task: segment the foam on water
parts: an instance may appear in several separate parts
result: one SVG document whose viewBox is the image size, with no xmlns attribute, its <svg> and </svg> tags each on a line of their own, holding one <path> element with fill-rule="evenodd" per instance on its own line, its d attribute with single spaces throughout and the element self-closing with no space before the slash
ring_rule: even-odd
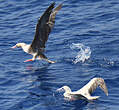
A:
<svg viewBox="0 0 119 110">
<path fill-rule="evenodd" d="M 74 65 L 75 64 L 79 62 L 85 62 L 85 60 L 89 59 L 91 55 L 91 51 L 90 47 L 86 46 L 81 43 L 71 43 L 73 44 L 69 47 L 73 50 L 80 50 L 76 53 L 78 54 L 76 55 L 74 60 L 73 61 Z"/>
</svg>

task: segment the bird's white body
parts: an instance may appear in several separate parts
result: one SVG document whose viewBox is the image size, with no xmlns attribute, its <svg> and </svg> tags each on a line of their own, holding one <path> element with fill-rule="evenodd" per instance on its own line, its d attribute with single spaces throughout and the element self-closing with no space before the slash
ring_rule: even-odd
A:
<svg viewBox="0 0 119 110">
<path fill-rule="evenodd" d="M 29 52 L 30 44 L 20 43 L 16 44 L 19 45 L 20 45 L 24 52 L 28 53 L 28 54 L 32 54 L 33 56 L 33 53 L 29 53 Z"/>
<path fill-rule="evenodd" d="M 29 53 L 28 51 L 30 47 L 31 46 L 27 44 L 24 46 L 22 46 L 23 51 L 25 52 L 33 55 L 33 53 Z"/>
<path fill-rule="evenodd" d="M 65 98 L 68 98 L 72 100 L 76 100 L 76 97 L 80 99 L 83 99 L 94 100 L 100 97 L 101 96 L 91 96 L 91 93 L 94 92 L 94 91 L 98 86 L 104 91 L 107 96 L 108 96 L 108 91 L 105 83 L 103 79 L 101 78 L 94 78 L 90 81 L 88 82 L 90 83 L 88 83 L 83 87 L 80 89 L 76 91 L 74 91 L 72 92 L 70 88 L 67 86 L 62 86 L 64 87 L 57 89 L 59 90 L 64 89 L 65 93 L 63 94 Z"/>
</svg>

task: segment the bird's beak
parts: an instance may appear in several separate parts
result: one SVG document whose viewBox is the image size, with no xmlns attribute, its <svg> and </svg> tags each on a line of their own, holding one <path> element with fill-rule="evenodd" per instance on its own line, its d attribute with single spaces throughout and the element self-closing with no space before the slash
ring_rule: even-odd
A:
<svg viewBox="0 0 119 110">
<path fill-rule="evenodd" d="M 62 88 L 60 88 L 55 91 L 59 92 L 63 92 L 65 90 Z"/>
<path fill-rule="evenodd" d="M 17 47 L 16 45 L 10 48 L 12 48 L 13 49 Z"/>
</svg>

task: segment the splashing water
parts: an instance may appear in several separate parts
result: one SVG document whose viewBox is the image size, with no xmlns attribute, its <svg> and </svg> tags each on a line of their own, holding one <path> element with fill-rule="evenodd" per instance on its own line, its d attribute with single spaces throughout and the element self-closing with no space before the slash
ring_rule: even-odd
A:
<svg viewBox="0 0 119 110">
<path fill-rule="evenodd" d="M 75 64 L 79 62 L 83 62 L 88 59 L 89 59 L 91 54 L 91 50 L 90 47 L 84 45 L 80 43 L 74 44 L 76 43 L 71 43 L 73 44 L 69 47 L 74 50 L 74 49 L 79 50 L 75 58 L 75 60 L 73 60 L 74 65 Z"/>
</svg>

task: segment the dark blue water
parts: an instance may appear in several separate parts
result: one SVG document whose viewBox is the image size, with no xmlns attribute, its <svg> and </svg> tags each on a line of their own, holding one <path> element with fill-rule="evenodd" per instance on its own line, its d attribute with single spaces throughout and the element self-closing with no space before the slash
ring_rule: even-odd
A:
<svg viewBox="0 0 119 110">
<path fill-rule="evenodd" d="M 58 62 L 54 64 L 48 64 L 47 62 L 39 61 L 24 63 L 23 61 L 33 57 L 23 52 L 21 49 L 10 50 L 10 47 L 14 45 L 18 42 L 22 42 L 31 43 L 35 32 L 35 27 L 38 19 L 49 5 L 53 1 L 43 0 L 0 0 L 0 110 L 118 110 L 119 108 L 119 1 L 117 0 L 67 0 L 57 1 L 55 0 L 57 5 L 63 2 L 63 8 L 59 12 L 56 17 L 56 21 L 55 26 L 52 32 L 49 37 L 47 44 L 45 53 L 49 59 Z M 72 90 L 76 90 L 80 88 L 88 82 L 92 77 L 100 77 L 104 78 L 107 85 L 109 91 L 109 95 L 108 97 L 99 89 L 96 90 L 93 95 L 100 95 L 99 100 L 91 102 L 79 101 L 69 102 L 64 100 L 62 94 L 56 93 L 56 89 L 64 85 L 70 86 Z M 89 59 L 84 62 L 79 62 L 75 64 L 71 61 L 74 59 L 73 52 L 69 46 L 73 43 L 81 43 L 85 45 L 90 47 L 92 53 Z"/>
</svg>

